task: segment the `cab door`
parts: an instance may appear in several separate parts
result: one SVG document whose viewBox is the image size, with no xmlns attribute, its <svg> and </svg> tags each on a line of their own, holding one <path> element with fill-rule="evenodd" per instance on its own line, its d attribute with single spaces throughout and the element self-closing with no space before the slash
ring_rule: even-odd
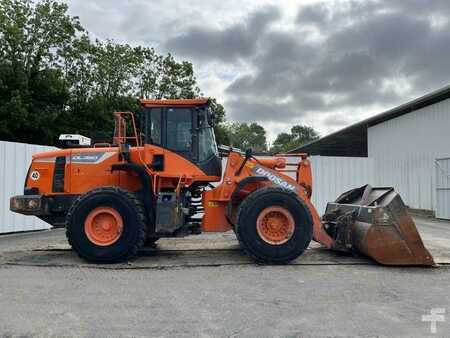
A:
<svg viewBox="0 0 450 338">
<path fill-rule="evenodd" d="M 196 163 L 198 156 L 198 142 L 194 127 L 197 123 L 197 119 L 194 108 L 190 107 L 154 107 L 150 109 L 146 109 L 145 120 L 145 128 L 146 142 L 150 144 L 154 144 L 170 150 Z"/>
<path fill-rule="evenodd" d="M 164 140 L 164 146 L 169 149 L 194 162 L 196 161 L 196 149 L 195 142 L 196 144 L 195 133 L 193 132 L 194 120 L 194 116 L 192 108 L 178 107 L 170 107 L 163 110 L 163 121 L 165 121 L 165 128 L 162 128 L 165 132 L 163 136 Z"/>
</svg>

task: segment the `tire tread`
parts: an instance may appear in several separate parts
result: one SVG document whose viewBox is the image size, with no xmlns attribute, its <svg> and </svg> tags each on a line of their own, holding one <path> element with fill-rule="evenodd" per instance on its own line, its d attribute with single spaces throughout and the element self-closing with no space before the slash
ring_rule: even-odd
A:
<svg viewBox="0 0 450 338">
<path fill-rule="evenodd" d="M 266 194 L 273 193 L 279 193 L 287 195 L 294 199 L 298 202 L 300 207 L 302 207 L 309 212 L 309 209 L 302 199 L 294 192 L 289 190 L 277 187 L 265 187 L 254 191 L 245 198 L 239 207 L 236 224 L 235 225 L 235 233 L 238 240 L 245 253 L 259 263 L 264 264 L 285 264 L 300 256 L 308 246 L 312 238 L 312 227 L 311 225 L 310 237 L 307 241 L 307 243 L 302 251 L 297 251 L 289 256 L 281 258 L 276 258 L 270 257 L 260 254 L 256 254 L 245 242 L 242 237 L 241 229 L 244 225 L 242 218 L 244 213 L 255 204 L 260 197 Z M 312 218 L 311 223 L 312 225 Z"/>
<path fill-rule="evenodd" d="M 104 263 L 115 263 L 125 261 L 137 254 L 139 250 L 143 247 L 146 239 L 147 233 L 146 211 L 142 201 L 137 194 L 125 190 L 120 188 L 110 186 L 112 187 L 103 187 L 91 190 L 85 194 L 79 196 L 72 204 L 66 216 L 65 226 L 66 230 L 65 234 L 69 244 L 74 249 L 71 230 L 70 221 L 79 206 L 84 200 L 89 198 L 93 195 L 100 193 L 112 193 L 123 196 L 123 198 L 128 199 L 135 208 L 138 222 L 138 239 L 130 250 L 129 250 L 122 255 L 109 260 L 101 259 L 96 259 L 92 257 L 88 257 L 82 254 L 77 250 L 75 250 L 80 258 L 95 262 Z"/>
</svg>

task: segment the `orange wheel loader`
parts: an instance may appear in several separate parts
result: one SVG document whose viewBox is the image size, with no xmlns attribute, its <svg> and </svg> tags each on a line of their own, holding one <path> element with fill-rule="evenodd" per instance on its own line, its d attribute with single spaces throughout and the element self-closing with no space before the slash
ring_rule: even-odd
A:
<svg viewBox="0 0 450 338">
<path fill-rule="evenodd" d="M 141 100 L 143 110 L 139 135 L 133 113 L 115 113 L 115 133 L 111 144 L 78 145 L 71 148 L 34 154 L 25 183 L 24 194 L 10 198 L 10 210 L 27 215 L 35 215 L 55 227 L 65 227 L 68 242 L 81 257 L 91 262 L 108 263 L 125 261 L 136 254 L 141 248 L 163 237 L 178 237 L 205 232 L 222 232 L 233 230 L 246 253 L 261 263 L 286 263 L 300 256 L 308 246 L 312 239 L 333 250 L 362 253 L 383 264 L 400 265 L 434 265 L 433 259 L 424 246 L 414 224 L 398 194 L 392 188 L 374 188 L 367 186 L 349 191 L 328 205 L 325 215 L 321 218 L 311 202 L 312 186 L 311 165 L 306 154 L 282 155 L 269 158 L 256 158 L 249 149 L 244 152 L 222 147 L 222 155 L 228 157 L 224 171 L 213 132 L 214 116 L 209 107 L 209 99 L 184 99 L 180 100 Z"/>
</svg>

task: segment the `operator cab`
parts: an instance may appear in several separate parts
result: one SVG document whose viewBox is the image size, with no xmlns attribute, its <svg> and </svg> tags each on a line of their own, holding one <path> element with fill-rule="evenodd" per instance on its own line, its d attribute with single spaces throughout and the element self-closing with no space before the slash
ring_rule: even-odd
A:
<svg viewBox="0 0 450 338">
<path fill-rule="evenodd" d="M 219 156 L 214 134 L 214 117 L 209 106 L 209 99 L 181 99 L 179 100 L 142 100 L 143 110 L 141 122 L 141 127 L 145 144 L 153 144 L 170 150 L 180 155 L 194 163 L 208 176 L 221 176 L 222 172 L 221 158 Z"/>
</svg>

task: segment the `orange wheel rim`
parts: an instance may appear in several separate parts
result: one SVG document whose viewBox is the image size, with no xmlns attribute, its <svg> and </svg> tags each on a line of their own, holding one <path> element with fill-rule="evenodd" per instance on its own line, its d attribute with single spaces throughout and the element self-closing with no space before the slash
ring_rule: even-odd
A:
<svg viewBox="0 0 450 338">
<path fill-rule="evenodd" d="M 259 214 L 256 224 L 257 232 L 262 240 L 269 244 L 276 245 L 280 245 L 286 243 L 293 235 L 295 228 L 295 222 L 290 212 L 284 208 L 280 207 L 268 207 Z"/>
<path fill-rule="evenodd" d="M 91 242 L 99 246 L 106 246 L 111 245 L 119 239 L 123 230 L 123 221 L 121 216 L 115 209 L 108 207 L 98 207 L 91 211 L 85 221 L 84 226 L 86 235 Z"/>
</svg>

